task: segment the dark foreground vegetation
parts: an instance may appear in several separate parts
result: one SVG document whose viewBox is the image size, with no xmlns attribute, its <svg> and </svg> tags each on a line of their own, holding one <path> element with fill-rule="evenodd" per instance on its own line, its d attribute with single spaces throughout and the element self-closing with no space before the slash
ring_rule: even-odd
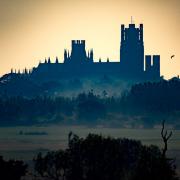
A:
<svg viewBox="0 0 180 180">
<path fill-rule="evenodd" d="M 165 121 L 163 121 L 163 125 L 161 133 L 164 144 L 162 151 L 156 146 L 152 145 L 148 146 L 142 145 L 140 141 L 123 138 L 119 138 L 103 137 L 102 135 L 90 134 L 85 138 L 81 138 L 71 132 L 68 134 L 68 145 L 67 149 L 55 151 L 50 151 L 46 154 L 39 152 L 33 160 L 33 169 L 29 170 L 27 169 L 27 165 L 22 161 L 17 161 L 13 160 L 5 161 L 1 156 L 0 161 L 0 179 L 7 180 L 21 180 L 19 179 L 27 180 L 28 178 L 36 180 L 108 180 L 177 180 L 179 179 L 176 173 L 175 161 L 173 159 L 167 158 L 166 153 L 168 145 L 168 141 L 172 134 L 166 131 L 164 125 Z"/>
<path fill-rule="evenodd" d="M 107 91 L 103 91 L 99 96 L 92 90 L 88 93 L 80 93 L 77 97 L 73 97 L 43 96 L 38 96 L 33 98 L 29 98 L 21 96 L 12 97 L 6 96 L 0 96 L 0 125 L 27 125 L 47 123 L 76 124 L 92 124 L 115 125 L 124 126 L 128 124 L 135 127 L 139 125 L 143 125 L 143 127 L 149 127 L 151 128 L 156 125 L 161 123 L 161 118 L 166 118 L 168 123 L 173 124 L 175 128 L 179 128 L 180 124 L 179 120 L 180 114 L 180 79 L 173 79 L 170 81 L 163 80 L 159 82 L 138 84 L 133 86 L 129 91 L 122 93 L 120 97 L 109 96 Z"/>
<path fill-rule="evenodd" d="M 13 160 L 5 161 L 1 155 L 0 157 L 0 179 L 3 180 L 20 180 L 20 178 L 26 174 L 27 170 L 27 166 L 23 161 Z"/>
<path fill-rule="evenodd" d="M 166 158 L 163 154 L 158 147 L 152 145 L 150 146 L 146 146 L 142 145 L 140 141 L 131 140 L 127 139 L 117 139 L 109 137 L 103 137 L 100 135 L 90 134 L 85 138 L 80 138 L 76 135 L 69 133 L 69 145 L 66 150 L 54 151 L 50 152 L 43 156 L 40 152 L 34 160 L 36 172 L 42 177 L 48 177 L 54 180 L 58 180 L 61 176 L 61 179 L 74 180 L 153 180 L 174 180 L 178 179 L 175 172 L 175 167 L 172 160 Z"/>
</svg>

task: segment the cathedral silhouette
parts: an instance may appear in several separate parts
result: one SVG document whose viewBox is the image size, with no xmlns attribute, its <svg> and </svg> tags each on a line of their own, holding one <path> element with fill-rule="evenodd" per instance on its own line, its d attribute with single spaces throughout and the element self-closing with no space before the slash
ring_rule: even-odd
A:
<svg viewBox="0 0 180 180">
<path fill-rule="evenodd" d="M 144 55 L 143 25 L 144 24 L 140 24 L 138 28 L 133 24 L 129 24 L 129 27 L 125 27 L 125 25 L 121 25 L 121 32 L 120 55 L 120 61 L 112 62 L 108 59 L 105 61 L 94 61 L 94 53 L 92 49 L 86 53 L 85 40 L 72 40 L 71 52 L 68 50 L 64 50 L 64 62 L 60 63 L 57 57 L 55 63 L 52 63 L 50 58 L 46 59 L 43 63 L 39 63 L 38 67 L 34 67 L 29 73 L 26 68 L 23 72 L 24 75 L 27 75 L 34 79 L 43 81 L 48 80 L 65 78 L 82 77 L 107 76 L 117 76 L 123 80 L 128 80 L 143 81 L 150 80 L 155 81 L 160 79 L 160 55 Z"/>
</svg>

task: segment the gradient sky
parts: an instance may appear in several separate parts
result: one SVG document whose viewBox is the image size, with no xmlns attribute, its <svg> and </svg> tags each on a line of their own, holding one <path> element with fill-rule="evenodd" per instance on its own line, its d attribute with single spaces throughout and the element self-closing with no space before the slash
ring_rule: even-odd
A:
<svg viewBox="0 0 180 180">
<path fill-rule="evenodd" d="M 130 22 L 132 15 L 134 24 L 144 23 L 144 41 L 146 54 L 161 54 L 161 74 L 168 78 L 175 76 L 180 75 L 180 48 L 179 44 L 180 40 L 180 0 L 94 0 L 0 0 L 0 75 L 9 72 L 11 68 L 22 70 L 24 67 L 31 68 L 38 65 L 39 61 L 43 61 L 45 57 L 50 57 L 53 61 L 57 55 L 62 62 L 64 48 L 71 49 L 71 39 L 86 39 L 86 49 L 94 48 L 94 54 L 96 61 L 100 57 L 105 60 L 108 57 L 113 60 L 119 60 L 120 36 L 120 27 L 122 23 L 127 26 Z M 170 56 L 175 54 L 175 58 L 171 61 Z"/>
</svg>

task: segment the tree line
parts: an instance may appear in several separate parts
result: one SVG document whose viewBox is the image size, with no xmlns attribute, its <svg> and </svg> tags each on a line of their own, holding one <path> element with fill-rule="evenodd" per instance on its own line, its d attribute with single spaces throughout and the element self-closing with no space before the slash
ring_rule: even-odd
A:
<svg viewBox="0 0 180 180">
<path fill-rule="evenodd" d="M 120 115 L 120 114 L 132 116 L 135 115 L 147 116 L 151 114 L 166 114 L 166 115 L 175 113 L 174 117 L 176 116 L 178 117 L 180 113 L 180 81 L 176 80 L 166 81 L 163 80 L 159 82 L 152 82 L 137 84 L 132 86 L 130 90 L 125 92 L 119 97 L 108 96 L 108 92 L 104 90 L 101 95 L 97 95 L 93 90 L 87 93 L 81 93 L 76 97 L 45 96 L 40 96 L 29 98 L 21 96 L 13 97 L 4 96 L 0 96 L 0 125 L 11 125 L 18 124 L 23 125 L 43 123 L 63 123 L 67 124 L 78 123 L 96 123 L 100 120 L 111 120 Z M 145 124 L 147 120 L 143 120 Z"/>
</svg>

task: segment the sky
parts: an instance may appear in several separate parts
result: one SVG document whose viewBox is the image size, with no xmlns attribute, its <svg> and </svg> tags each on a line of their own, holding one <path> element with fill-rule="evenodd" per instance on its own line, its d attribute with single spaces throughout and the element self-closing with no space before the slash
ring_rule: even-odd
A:
<svg viewBox="0 0 180 180">
<path fill-rule="evenodd" d="M 0 0 L 0 76 L 9 72 L 11 68 L 23 70 L 25 67 L 29 69 L 38 65 L 39 61 L 43 62 L 45 58 L 51 57 L 54 63 L 56 55 L 63 62 L 63 57 L 64 49 L 71 49 L 71 40 L 76 39 L 82 39 L 86 40 L 86 50 L 93 48 L 95 60 L 100 58 L 106 60 L 108 56 L 110 60 L 115 61 L 119 60 L 120 38 L 120 28 L 122 23 L 127 26 L 131 21 L 131 15 L 133 18 L 133 22 L 137 27 L 140 23 L 144 23 L 144 38 L 145 54 L 149 55 L 160 54 L 161 58 L 161 74 L 166 78 L 170 78 L 174 76 L 180 75 L 180 48 L 179 44 L 180 40 L 180 0 L 93 0 Z M 171 55 L 176 55 L 172 61 Z"/>
</svg>

